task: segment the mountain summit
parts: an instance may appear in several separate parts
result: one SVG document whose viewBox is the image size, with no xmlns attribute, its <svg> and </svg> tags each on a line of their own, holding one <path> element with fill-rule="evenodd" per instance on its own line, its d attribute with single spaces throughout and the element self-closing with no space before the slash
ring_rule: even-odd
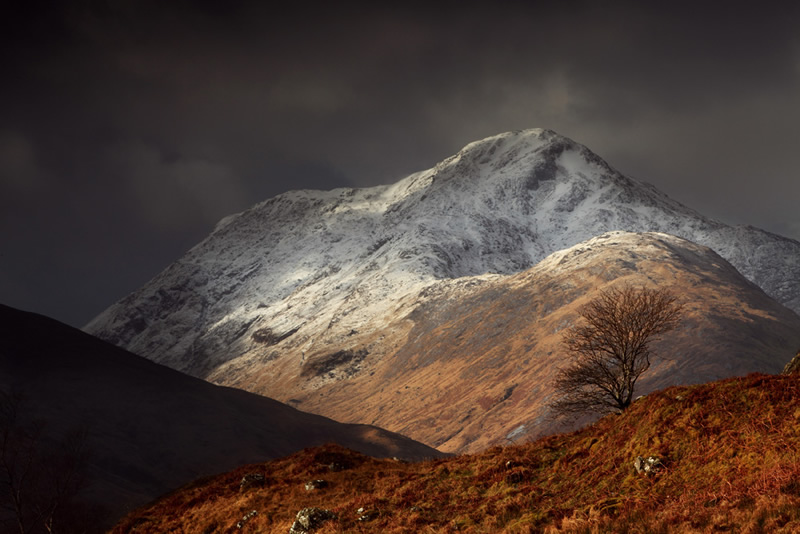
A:
<svg viewBox="0 0 800 534">
<path fill-rule="evenodd" d="M 110 307 L 85 328 L 90 333 L 192 375 L 208 377 L 217 367 L 249 351 L 253 340 L 305 339 L 307 352 L 324 340 L 378 328 L 398 301 L 437 281 L 491 273 L 512 274 L 531 267 L 550 254 L 611 230 L 666 232 L 712 248 L 770 296 L 794 310 L 800 312 L 800 243 L 750 227 L 732 227 L 709 219 L 669 198 L 653 187 L 622 175 L 585 147 L 550 130 L 534 129 L 501 134 L 473 143 L 433 167 L 387 186 L 326 191 L 289 191 L 221 221 L 210 236 L 136 292 Z"/>
</svg>

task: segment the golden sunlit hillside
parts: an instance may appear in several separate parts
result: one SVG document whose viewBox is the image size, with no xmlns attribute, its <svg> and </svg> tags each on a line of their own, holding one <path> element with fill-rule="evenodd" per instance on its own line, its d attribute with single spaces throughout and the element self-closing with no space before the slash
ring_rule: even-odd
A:
<svg viewBox="0 0 800 534">
<path fill-rule="evenodd" d="M 297 524 L 293 532 L 337 533 L 342 532 L 519 532 L 798 532 L 800 520 L 800 375 L 752 375 L 702 385 L 673 387 L 643 397 L 621 415 L 610 415 L 576 433 L 551 436 L 531 443 L 489 448 L 485 452 L 419 463 L 373 459 L 334 445 L 308 449 L 283 459 L 246 466 L 226 474 L 194 482 L 127 516 L 113 529 L 112 533 L 214 533 L 235 532 L 288 533 L 300 509 L 317 507 L 316 519 L 326 519 L 310 531 Z M 640 473 L 634 464 L 640 456 Z"/>
</svg>

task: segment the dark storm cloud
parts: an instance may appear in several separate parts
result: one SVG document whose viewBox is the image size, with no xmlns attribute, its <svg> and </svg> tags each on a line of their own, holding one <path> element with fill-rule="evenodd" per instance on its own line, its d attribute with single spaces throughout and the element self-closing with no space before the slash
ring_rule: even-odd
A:
<svg viewBox="0 0 800 534">
<path fill-rule="evenodd" d="M 800 47 L 797 8 L 712 9 L 680 2 L 657 8 L 632 3 L 448 3 L 419 10 L 413 5 L 306 4 L 278 11 L 255 2 L 138 2 L 123 1 L 23 4 L 27 12 L 4 18 L 0 115 L 1 238 L 0 300 L 80 323 L 138 286 L 204 236 L 219 218 L 286 190 L 386 183 L 434 164 L 474 139 L 517 128 L 549 127 L 587 145 L 620 170 L 650 182 L 699 211 L 732 223 L 749 223 L 800 238 L 800 225 L 792 205 L 800 190 L 792 154 L 800 133 Z"/>
</svg>

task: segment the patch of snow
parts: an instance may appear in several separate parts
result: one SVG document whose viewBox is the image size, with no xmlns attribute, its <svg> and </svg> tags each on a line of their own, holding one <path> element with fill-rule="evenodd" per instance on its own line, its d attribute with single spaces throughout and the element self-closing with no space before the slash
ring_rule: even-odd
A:
<svg viewBox="0 0 800 534">
<path fill-rule="evenodd" d="M 525 434 L 526 430 L 526 424 L 521 424 L 506 435 L 506 439 L 512 441 L 517 438 Z"/>
</svg>

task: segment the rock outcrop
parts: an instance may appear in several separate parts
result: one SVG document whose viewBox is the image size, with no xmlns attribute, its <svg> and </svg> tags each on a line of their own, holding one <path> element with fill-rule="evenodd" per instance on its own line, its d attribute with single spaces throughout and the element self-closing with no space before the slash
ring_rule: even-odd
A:
<svg viewBox="0 0 800 534">
<path fill-rule="evenodd" d="M 641 456 L 638 456 L 634 461 L 634 467 L 637 473 L 646 475 L 647 476 L 653 476 L 659 473 L 663 468 L 663 464 L 660 459 L 654 456 L 649 456 L 645 458 Z"/>
<path fill-rule="evenodd" d="M 301 510 L 297 513 L 296 518 L 289 530 L 289 534 L 305 534 L 319 528 L 328 520 L 336 519 L 336 514 L 329 510 L 315 507 L 309 507 Z"/>
<path fill-rule="evenodd" d="M 794 374 L 800 372 L 800 350 L 786 365 L 783 370 L 783 374 Z"/>
<path fill-rule="evenodd" d="M 253 488 L 264 487 L 266 480 L 264 475 L 260 473 L 247 473 L 241 480 L 239 486 L 240 491 L 246 491 Z"/>
</svg>

